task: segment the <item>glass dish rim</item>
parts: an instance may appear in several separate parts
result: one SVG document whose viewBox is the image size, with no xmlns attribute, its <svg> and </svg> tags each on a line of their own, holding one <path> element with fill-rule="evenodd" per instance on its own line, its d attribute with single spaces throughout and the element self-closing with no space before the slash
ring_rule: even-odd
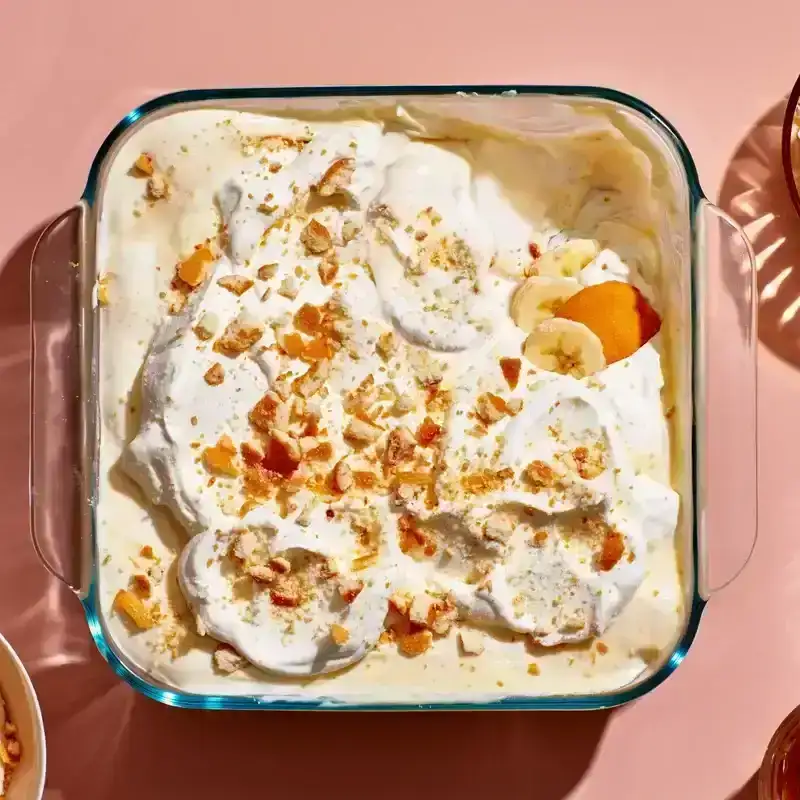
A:
<svg viewBox="0 0 800 800">
<path fill-rule="evenodd" d="M 792 143 L 794 122 L 800 97 L 800 76 L 798 76 L 789 95 L 782 123 L 781 136 L 781 160 L 784 177 L 794 210 L 800 217 L 800 193 L 795 176 L 794 166 L 792 162 Z"/>
<path fill-rule="evenodd" d="M 323 698 L 307 700 L 266 699 L 256 695 L 215 695 L 186 692 L 159 687 L 139 676 L 123 662 L 105 636 L 97 605 L 97 578 L 94 566 L 86 595 L 80 598 L 91 634 L 100 653 L 118 676 L 143 695 L 170 706 L 208 710 L 337 710 L 356 711 L 447 710 L 596 710 L 623 705 L 653 690 L 670 676 L 683 660 L 695 638 L 706 601 L 699 593 L 699 572 L 700 568 L 697 457 L 697 416 L 695 410 L 697 391 L 692 392 L 691 456 L 693 505 L 691 527 L 693 576 L 690 595 L 691 604 L 683 632 L 670 655 L 658 671 L 632 687 L 604 693 L 542 696 L 510 696 L 488 701 L 358 703 L 336 702 Z M 548 95 L 609 101 L 639 113 L 659 128 L 674 147 L 687 181 L 691 248 L 691 352 L 697 356 L 697 315 L 696 270 L 698 255 L 698 214 L 706 201 L 690 151 L 675 127 L 649 104 L 627 93 L 604 87 L 589 86 L 509 84 L 432 85 L 355 85 L 280 87 L 242 87 L 181 90 L 160 95 L 136 107 L 118 122 L 105 139 L 94 157 L 81 200 L 91 209 L 96 202 L 99 179 L 106 156 L 129 128 L 147 116 L 167 108 L 196 102 L 331 97 L 431 96 L 461 94 L 477 96 L 537 96 Z M 92 510 L 90 548 L 94 556 L 96 542 L 95 515 Z M 696 357 L 692 359 L 691 382 L 696 387 L 697 369 Z"/>
</svg>

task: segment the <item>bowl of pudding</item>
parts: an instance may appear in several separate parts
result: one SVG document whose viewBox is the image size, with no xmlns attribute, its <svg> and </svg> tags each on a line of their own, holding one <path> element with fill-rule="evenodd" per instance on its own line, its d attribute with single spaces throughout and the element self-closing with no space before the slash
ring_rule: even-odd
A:
<svg viewBox="0 0 800 800">
<path fill-rule="evenodd" d="M 40 707 L 32 682 L 22 662 L 7 640 L 0 635 L 0 788 L 0 796 L 9 800 L 40 800 L 44 790 L 46 766 L 46 748 L 44 728 Z"/>
</svg>

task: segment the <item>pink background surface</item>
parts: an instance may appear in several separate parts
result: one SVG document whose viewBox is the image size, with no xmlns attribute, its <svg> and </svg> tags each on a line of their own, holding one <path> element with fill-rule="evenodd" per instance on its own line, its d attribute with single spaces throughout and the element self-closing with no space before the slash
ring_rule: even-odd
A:
<svg viewBox="0 0 800 800">
<path fill-rule="evenodd" d="M 786 96 L 800 68 L 793 25 L 779 17 L 787 4 L 771 0 L 723 13 L 695 0 L 678 0 L 656 13 L 649 4 L 563 2 L 546 11 L 508 0 L 479 4 L 409 0 L 400 8 L 356 0 L 334 6 L 309 0 L 303 7 L 242 0 L 111 4 L 99 0 L 0 3 L 0 146 L 4 200 L 0 224 L 0 496 L 5 553 L 0 564 L 0 625 L 30 669 L 42 703 L 49 743 L 48 799 L 98 798 L 239 797 L 254 787 L 290 787 L 292 796 L 353 794 L 355 785 L 383 797 L 433 794 L 481 796 L 494 788 L 547 800 L 602 798 L 755 798 L 753 776 L 774 728 L 800 700 L 800 648 L 794 611 L 800 599 L 800 552 L 794 527 L 800 511 L 796 454 L 800 439 L 800 354 L 795 323 L 780 323 L 800 290 L 800 222 L 792 218 L 779 173 L 777 128 Z M 183 712 L 149 702 L 115 679 L 92 645 L 78 603 L 39 568 L 28 539 L 27 448 L 28 319 L 26 282 L 32 239 L 45 220 L 79 198 L 94 153 L 108 131 L 127 111 L 156 95 L 179 88 L 230 85 L 453 82 L 587 83 L 621 88 L 650 102 L 677 126 L 694 154 L 705 191 L 747 224 L 760 254 L 762 286 L 782 275 L 783 281 L 761 308 L 760 389 L 761 539 L 746 573 L 709 605 L 692 651 L 675 675 L 651 695 L 614 713 L 572 714 L 367 715 L 221 714 Z"/>
</svg>

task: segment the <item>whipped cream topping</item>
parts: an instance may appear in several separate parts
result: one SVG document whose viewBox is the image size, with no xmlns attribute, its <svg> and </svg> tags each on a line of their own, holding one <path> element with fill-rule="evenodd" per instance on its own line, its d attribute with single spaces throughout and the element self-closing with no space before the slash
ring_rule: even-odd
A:
<svg viewBox="0 0 800 800">
<path fill-rule="evenodd" d="M 587 171 L 557 160 L 550 147 L 532 159 L 537 168 L 554 164 L 571 189 L 551 200 L 542 188 L 526 194 L 515 166 L 529 149 L 520 143 L 488 138 L 451 143 L 418 141 L 409 133 L 387 132 L 379 122 L 321 123 L 241 114 L 220 135 L 240 152 L 207 175 L 223 237 L 208 226 L 202 239 L 215 241 L 206 277 L 158 327 L 144 357 L 138 431 L 122 452 L 123 469 L 141 486 L 150 504 L 166 506 L 190 537 L 178 561 L 179 584 L 200 631 L 232 646 L 253 665 L 286 676 L 325 674 L 355 663 L 376 647 L 400 598 L 424 598 L 454 607 L 458 624 L 531 635 L 542 646 L 577 642 L 605 632 L 646 579 L 649 549 L 675 534 L 679 502 L 669 483 L 669 436 L 661 404 L 662 370 L 656 341 L 586 380 L 539 370 L 520 357 L 525 335 L 508 316 L 509 299 L 537 247 L 542 252 L 570 242 L 566 218 L 587 220 L 600 252 L 574 279 L 577 286 L 624 280 L 653 295 L 638 269 L 641 261 L 658 257 L 648 236 L 602 215 Z M 276 429 L 304 452 L 277 492 L 253 490 L 258 468 L 247 462 L 244 445 L 253 445 L 266 464 Z M 316 339 L 299 321 L 310 306 L 331 320 L 335 348 L 316 361 L 292 349 Z M 274 583 L 252 577 L 273 562 L 287 565 L 300 604 L 282 605 Z M 252 345 L 232 354 L 216 346 L 235 322 L 258 331 Z M 476 411 L 488 392 L 515 409 L 482 430 Z M 267 395 L 278 398 L 280 409 L 268 434 L 254 422 L 254 411 Z M 411 435 L 413 455 L 389 464 L 391 436 L 401 429 Z M 210 469 L 208 452 L 232 442 L 227 470 Z M 502 359 L 522 359 L 520 380 L 512 389 L 500 366 Z M 309 223 L 319 223 L 330 238 L 322 252 L 308 244 Z M 257 539 L 258 561 L 235 554 L 243 532 Z M 205 221 L 194 192 L 184 212 Z M 575 451 L 592 454 L 596 469 L 583 470 Z M 171 204 L 180 203 L 181 165 L 177 165 Z M 330 450 L 323 460 L 304 457 L 322 443 Z M 250 282 L 241 295 L 231 290 L 230 277 Z M 225 375 L 221 382 L 208 381 L 209 370 L 219 365 Z M 323 372 L 318 390 L 297 389 Z M 422 431 L 432 424 L 436 440 L 425 444 Z M 549 467 L 544 478 L 530 471 L 535 463 Z M 606 559 L 608 540 L 623 554 Z"/>
<path fill-rule="evenodd" d="M 284 675 L 320 674 L 340 669 L 361 659 L 377 642 L 384 628 L 390 584 L 385 571 L 372 569 L 362 574 L 358 581 L 365 581 L 364 587 L 350 604 L 345 602 L 325 572 L 327 562 L 319 558 L 320 550 L 308 550 L 308 541 L 289 526 L 278 529 L 267 526 L 250 526 L 249 531 L 257 536 L 267 550 L 291 564 L 291 575 L 301 583 L 308 596 L 301 611 L 274 603 L 274 594 L 255 591 L 243 601 L 235 596 L 237 589 L 228 578 L 227 556 L 234 534 L 208 531 L 193 538 L 183 551 L 179 564 L 181 588 L 192 600 L 194 609 L 210 634 L 230 643 L 250 662 Z M 340 644 L 331 638 L 331 629 L 335 624 L 347 631 L 347 639 Z M 209 562 L 218 565 L 217 569 L 209 568 Z"/>
<path fill-rule="evenodd" d="M 374 271 L 376 284 L 386 315 L 409 340 L 434 350 L 459 351 L 478 346 L 491 334 L 491 308 L 486 295 L 486 285 L 493 249 L 491 233 L 483 221 L 471 195 L 471 168 L 464 152 L 426 143 L 410 143 L 386 170 L 384 184 L 373 207 L 372 220 L 378 235 L 371 238 L 369 259 Z"/>
</svg>

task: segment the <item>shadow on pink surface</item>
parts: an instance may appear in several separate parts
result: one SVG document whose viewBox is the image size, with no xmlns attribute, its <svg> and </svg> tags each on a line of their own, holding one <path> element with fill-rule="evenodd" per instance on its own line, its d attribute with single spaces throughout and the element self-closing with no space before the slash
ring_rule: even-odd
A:
<svg viewBox="0 0 800 800">
<path fill-rule="evenodd" d="M 569 796 L 587 772 L 612 712 L 579 713 L 381 714 L 199 712 L 168 708 L 140 696 L 113 675 L 92 642 L 78 601 L 40 567 L 28 537 L 28 504 L 26 456 L 28 451 L 28 273 L 38 229 L 25 238 L 4 262 L 0 271 L 0 370 L 0 418 L 13 423 L 0 426 L 0 443 L 10 456 L 0 463 L 7 549 L 0 570 L 0 629 L 8 635 L 29 669 L 41 701 L 48 742 L 47 800 L 172 798 L 177 797 L 243 797 L 261 786 L 280 785 L 290 778 L 293 797 L 328 795 L 338 786 L 358 796 L 360 788 L 385 798 L 435 794 L 478 796 L 498 790 L 529 789 L 534 784 L 538 800 L 560 800 Z M 62 521 L 45 545 L 59 566 L 69 565 L 72 544 Z"/>
<path fill-rule="evenodd" d="M 743 787 L 734 794 L 730 796 L 727 800 L 759 800 L 758 795 L 758 776 L 756 772 Z"/>
<path fill-rule="evenodd" d="M 753 245 L 757 260 L 759 305 L 758 312 L 759 340 L 770 351 L 795 368 L 800 368 L 800 223 L 786 186 L 781 161 L 781 130 L 787 98 L 783 98 L 758 120 L 747 133 L 735 151 L 724 177 L 719 196 L 719 204 L 741 224 Z M 757 550 L 759 561 L 772 560 L 772 566 L 764 572 L 771 575 L 776 587 L 781 585 L 779 574 L 783 568 L 790 572 L 792 564 L 784 568 L 785 552 L 781 551 L 779 538 L 760 539 Z M 758 800 L 758 771 L 727 800 Z M 777 712 L 782 715 L 791 711 L 791 705 Z M 784 654 L 778 651 L 774 657 L 783 658 Z M 762 602 L 767 603 L 762 586 Z M 784 601 L 779 596 L 777 605 Z M 765 750 L 769 738 L 764 741 Z"/>
<path fill-rule="evenodd" d="M 737 149 L 726 172 L 720 192 L 720 203 L 744 228 L 753 245 L 757 257 L 759 298 L 759 338 L 764 345 L 779 357 L 796 367 L 800 367 L 800 221 L 790 199 L 781 166 L 781 129 L 786 103 L 786 97 L 767 112 L 750 130 Z"/>
<path fill-rule="evenodd" d="M 146 786 L 148 798 L 246 796 L 261 786 L 280 785 L 284 779 L 291 782 L 293 797 L 315 797 L 349 785 L 357 797 L 360 787 L 384 798 L 419 796 L 481 796 L 501 787 L 509 791 L 526 788 L 535 774 L 536 796 L 545 800 L 565 799 L 583 775 L 608 715 L 498 713 L 462 715 L 338 714 L 191 712 L 167 708 L 133 695 L 130 689 L 119 687 L 98 698 L 66 724 L 71 733 L 55 743 L 50 784 L 69 798 L 91 795 L 119 800 L 140 800 Z M 97 670 L 90 667 L 65 677 L 73 681 L 84 680 Z M 87 742 L 83 748 L 68 745 L 79 738 Z M 62 680 L 53 678 L 52 692 L 57 693 Z M 51 693 L 43 682 L 43 694 Z"/>
</svg>

